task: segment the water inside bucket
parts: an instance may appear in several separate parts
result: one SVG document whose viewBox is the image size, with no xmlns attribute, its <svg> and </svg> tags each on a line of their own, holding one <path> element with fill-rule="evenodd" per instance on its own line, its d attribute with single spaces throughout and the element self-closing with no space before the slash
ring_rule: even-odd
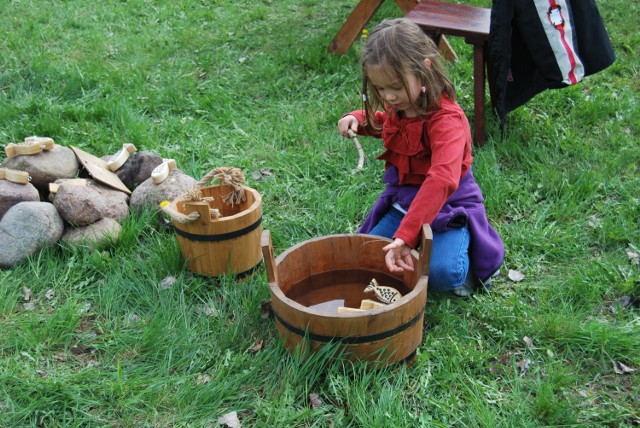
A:
<svg viewBox="0 0 640 428">
<path fill-rule="evenodd" d="M 291 286 L 285 294 L 291 299 L 307 307 L 328 312 L 337 312 L 337 308 L 343 306 L 355 308 L 359 308 L 363 299 L 377 300 L 372 293 L 364 293 L 364 290 L 373 277 L 382 285 L 393 287 L 399 291 L 403 296 L 409 293 L 411 289 L 403 284 L 401 280 L 384 273 L 353 269 L 355 270 L 335 270 L 309 276 Z"/>
</svg>

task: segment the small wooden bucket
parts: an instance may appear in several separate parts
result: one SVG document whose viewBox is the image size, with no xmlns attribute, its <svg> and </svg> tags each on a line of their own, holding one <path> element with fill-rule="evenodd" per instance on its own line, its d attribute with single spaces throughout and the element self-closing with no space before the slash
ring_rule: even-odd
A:
<svg viewBox="0 0 640 428">
<path fill-rule="evenodd" d="M 260 244 L 262 212 L 261 196 L 255 189 L 244 186 L 246 200 L 232 205 L 224 203 L 223 197 L 232 191 L 231 187 L 223 185 L 202 187 L 201 192 L 202 197 L 213 197 L 212 202 L 200 201 L 189 202 L 177 201 L 176 205 L 178 212 L 188 215 L 196 211 L 200 216 L 195 220 L 185 224 L 173 221 L 182 256 L 189 261 L 188 269 L 195 273 L 211 276 L 226 274 L 235 274 L 237 279 L 242 279 L 252 274 L 258 267 L 262 259 Z M 218 218 L 211 218 L 210 209 L 218 209 L 222 216 Z"/>
<path fill-rule="evenodd" d="M 345 348 L 347 357 L 352 360 L 365 360 L 380 366 L 411 360 L 422 340 L 424 310 L 426 303 L 429 265 L 432 237 L 431 228 L 424 224 L 420 252 L 413 251 L 414 272 L 390 273 L 385 264 L 383 247 L 391 241 L 377 236 L 360 234 L 331 235 L 306 241 L 292 247 L 274 259 L 270 233 L 266 229 L 262 235 L 262 247 L 270 290 L 272 307 L 280 337 L 289 351 L 293 352 L 301 344 L 313 353 L 329 342 L 338 342 Z M 356 312 L 341 313 L 337 311 L 337 306 L 359 307 L 363 299 L 376 299 L 363 291 L 373 277 L 381 284 L 396 288 L 403 295 L 399 300 L 379 308 Z"/>
</svg>

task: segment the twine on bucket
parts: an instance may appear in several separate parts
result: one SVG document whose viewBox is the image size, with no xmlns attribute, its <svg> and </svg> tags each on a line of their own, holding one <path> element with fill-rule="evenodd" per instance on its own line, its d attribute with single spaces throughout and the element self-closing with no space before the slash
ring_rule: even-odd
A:
<svg viewBox="0 0 640 428">
<path fill-rule="evenodd" d="M 181 224 L 186 224 L 199 218 L 200 214 L 197 212 L 193 212 L 187 215 L 179 211 L 174 205 L 178 202 L 196 202 L 201 201 L 209 203 L 215 198 L 202 196 L 202 187 L 214 179 L 218 179 L 222 186 L 232 187 L 232 191 L 221 197 L 225 203 L 232 206 L 246 200 L 245 191 L 243 185 L 245 181 L 244 175 L 240 169 L 232 167 L 219 167 L 212 170 L 208 173 L 197 183 L 189 189 L 182 195 L 172 202 L 164 201 L 160 203 L 160 208 L 175 221 Z M 222 216 L 218 208 L 214 208 L 210 210 L 211 219 L 219 218 Z"/>
</svg>

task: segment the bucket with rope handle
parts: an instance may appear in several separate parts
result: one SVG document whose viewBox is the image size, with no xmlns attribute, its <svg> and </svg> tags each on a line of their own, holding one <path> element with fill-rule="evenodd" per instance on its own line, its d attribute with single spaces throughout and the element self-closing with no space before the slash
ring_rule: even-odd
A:
<svg viewBox="0 0 640 428">
<path fill-rule="evenodd" d="M 220 167 L 212 170 L 207 174 L 193 187 L 170 203 L 166 201 L 161 204 L 161 209 L 171 217 L 182 256 L 188 261 L 188 269 L 195 273 L 210 276 L 233 274 L 238 279 L 242 279 L 253 274 L 260 264 L 262 257 L 260 240 L 262 231 L 262 203 L 260 194 L 254 189 L 244 185 L 244 175 L 240 169 L 228 167 Z M 217 184 L 207 185 L 217 180 Z"/>
</svg>

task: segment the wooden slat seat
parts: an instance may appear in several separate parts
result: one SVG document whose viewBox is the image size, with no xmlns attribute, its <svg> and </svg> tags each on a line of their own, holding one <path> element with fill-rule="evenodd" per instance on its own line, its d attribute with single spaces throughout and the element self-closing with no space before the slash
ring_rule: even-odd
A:
<svg viewBox="0 0 640 428">
<path fill-rule="evenodd" d="M 423 0 L 404 16 L 418 25 L 428 34 L 437 39 L 442 35 L 463 37 L 466 43 L 473 45 L 474 79 L 474 142 L 481 147 L 486 141 L 485 128 L 485 69 L 488 59 L 488 46 L 491 10 L 487 8 L 483 8 L 449 2 L 434 0 Z"/>
</svg>

